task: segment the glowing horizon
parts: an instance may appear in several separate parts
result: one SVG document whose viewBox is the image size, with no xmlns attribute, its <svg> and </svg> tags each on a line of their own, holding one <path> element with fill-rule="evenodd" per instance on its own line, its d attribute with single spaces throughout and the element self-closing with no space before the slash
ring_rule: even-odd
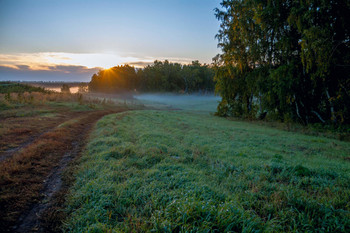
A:
<svg viewBox="0 0 350 233">
<path fill-rule="evenodd" d="M 92 53 L 75 53 L 53 52 L 42 52 L 38 53 L 26 53 L 4 54 L 0 54 L 0 65 L 16 69 L 21 69 L 18 67 L 25 66 L 31 70 L 49 70 L 48 67 L 55 66 L 83 66 L 90 69 L 93 68 L 100 68 L 107 69 L 114 66 L 118 65 L 127 64 L 131 62 L 150 62 L 150 60 L 145 59 L 141 59 L 133 57 L 122 57 L 114 54 Z"/>
<path fill-rule="evenodd" d="M 32 74 L 32 78 L 36 79 L 33 72 L 41 71 L 46 74 L 47 80 L 54 80 L 58 77 L 50 74 L 61 72 L 59 79 L 76 79 L 75 73 L 84 73 L 88 76 L 98 68 L 106 69 L 114 66 L 127 64 L 140 68 L 150 64 L 155 60 L 175 62 L 186 64 L 196 60 L 202 63 L 211 63 L 213 57 L 219 53 L 215 36 L 219 28 L 219 22 L 215 19 L 214 8 L 219 6 L 220 0 L 196 0 L 188 1 L 184 0 L 170 1 L 156 0 L 152 1 L 134 0 L 127 1 L 115 0 L 79 0 L 75 1 L 63 0 L 24 0 L 20 1 L 2 0 L 0 4 L 0 80 L 25 79 L 27 74 Z M 21 77 L 16 77 L 17 73 Z"/>
<path fill-rule="evenodd" d="M 130 57 L 124 57 L 109 53 L 74 53 L 52 52 L 43 52 L 39 53 L 28 53 L 6 54 L 0 54 L 0 66 L 8 67 L 15 69 L 19 69 L 24 66 L 31 70 L 51 70 L 47 67 L 56 66 L 82 66 L 90 69 L 95 68 L 109 69 L 109 68 L 120 65 L 130 65 L 138 68 L 142 68 L 152 63 L 156 60 L 162 61 L 167 60 L 170 62 L 176 62 L 182 64 L 188 64 L 197 59 L 185 58 L 153 58 L 149 57 L 145 58 Z"/>
</svg>

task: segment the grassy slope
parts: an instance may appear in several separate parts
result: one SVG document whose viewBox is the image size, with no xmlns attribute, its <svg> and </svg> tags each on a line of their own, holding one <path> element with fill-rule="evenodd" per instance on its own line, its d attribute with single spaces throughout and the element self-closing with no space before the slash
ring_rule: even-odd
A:
<svg viewBox="0 0 350 233">
<path fill-rule="evenodd" d="M 104 115 L 124 109 L 112 103 L 85 97 L 81 98 L 77 95 L 63 94 L 43 91 L 29 93 L 32 87 L 15 83 L 14 88 L 7 89 L 13 93 L 5 94 L 0 94 L 0 217 L 0 232 L 12 231 L 10 226 L 20 223 L 18 217 L 22 215 L 36 203 L 42 200 L 46 181 L 51 178 L 47 176 L 57 169 L 62 157 L 81 143 L 85 143 L 84 136 L 92 123 Z M 5 84 L 0 82 L 0 89 Z"/>
<path fill-rule="evenodd" d="M 153 111 L 135 111 L 107 116 L 98 122 L 77 173 L 77 178 L 68 202 L 69 219 L 66 225 L 66 230 L 74 232 L 97 232 L 109 230 L 118 231 L 205 231 L 277 231 L 329 231 L 350 232 L 350 163 L 349 159 L 350 149 L 349 143 L 318 137 L 309 136 L 208 116 L 179 112 Z"/>
<path fill-rule="evenodd" d="M 212 95 L 183 95 L 161 94 L 142 94 L 140 95 L 136 95 L 135 97 L 138 101 L 146 106 L 150 107 L 154 107 L 160 109 L 165 109 L 170 108 L 181 109 L 187 111 L 207 114 L 210 113 L 215 113 L 218 104 L 220 99 L 220 97 Z"/>
<path fill-rule="evenodd" d="M 0 82 L 0 93 L 14 93 L 33 92 L 37 92 L 48 93 L 48 91 L 43 88 L 39 87 L 36 87 L 24 84 L 13 82 Z"/>
</svg>

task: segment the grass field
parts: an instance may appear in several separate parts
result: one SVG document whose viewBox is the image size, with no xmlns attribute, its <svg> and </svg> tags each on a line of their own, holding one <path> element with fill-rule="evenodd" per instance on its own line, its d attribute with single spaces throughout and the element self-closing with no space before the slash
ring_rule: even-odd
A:
<svg viewBox="0 0 350 233">
<path fill-rule="evenodd" d="M 136 99 L 146 106 L 152 107 L 156 107 L 162 109 L 170 108 L 175 109 L 180 109 L 186 111 L 207 114 L 211 114 L 215 113 L 216 109 L 221 97 L 212 95 L 200 95 L 196 94 L 188 95 L 164 94 L 142 94 L 134 96 Z"/>
<path fill-rule="evenodd" d="M 151 111 L 133 111 L 106 116 L 97 123 L 75 173 L 76 180 L 68 198 L 66 210 L 68 214 L 64 227 L 67 232 L 141 232 L 145 231 L 168 232 L 350 232 L 350 144 L 346 142 L 294 133 L 238 121 L 232 121 L 208 115 L 179 111 Z"/>
<path fill-rule="evenodd" d="M 5 232 L 60 232 L 62 228 L 67 232 L 292 232 L 350 232 L 350 143 L 329 138 L 337 138 L 335 133 L 325 133 L 327 137 L 309 136 L 297 132 L 319 135 L 319 131 L 311 129 L 304 130 L 302 126 L 263 121 L 245 122 L 234 119 L 214 117 L 218 97 L 212 96 L 150 94 L 133 97 L 129 95 L 110 95 L 97 93 L 83 94 L 63 94 L 23 85 L 1 83 L 0 100 L 0 207 L 0 229 Z"/>
<path fill-rule="evenodd" d="M 0 232 L 31 232 L 32 228 L 37 229 L 37 219 L 47 217 L 53 200 L 52 195 L 62 191 L 63 181 L 63 173 L 69 162 L 79 156 L 79 152 L 85 144 L 85 140 L 95 122 L 104 115 L 121 111 L 128 110 L 127 105 L 122 107 L 109 101 L 92 98 L 76 94 L 65 94 L 49 92 L 43 89 L 20 84 L 0 83 L 0 218 Z M 61 212 L 54 209 L 50 221 L 50 231 L 61 224 L 61 219 L 56 216 L 62 216 Z"/>
</svg>

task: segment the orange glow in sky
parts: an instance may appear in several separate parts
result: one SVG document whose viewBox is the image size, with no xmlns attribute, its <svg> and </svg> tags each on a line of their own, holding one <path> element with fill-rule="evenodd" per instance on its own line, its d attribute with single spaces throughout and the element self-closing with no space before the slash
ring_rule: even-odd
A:
<svg viewBox="0 0 350 233">
<path fill-rule="evenodd" d="M 81 54 L 67 53 L 60 53 L 46 52 L 44 53 L 28 53 L 6 54 L 0 54 L 0 65 L 14 68 L 19 65 L 20 66 L 24 65 L 29 67 L 32 70 L 46 70 L 48 66 L 54 66 L 58 65 L 83 66 L 90 68 L 98 67 L 106 69 L 114 66 L 119 65 L 126 63 L 140 62 L 152 62 L 152 59 L 141 59 L 133 57 L 123 57 L 113 54 L 86 53 Z"/>
<path fill-rule="evenodd" d="M 138 68 L 143 67 L 147 64 L 151 63 L 157 58 L 146 57 L 148 58 L 125 57 L 119 56 L 115 54 L 111 53 L 66 53 L 44 52 L 42 53 L 27 53 L 5 54 L 0 54 L 0 65 L 15 68 L 18 66 L 27 66 L 31 70 L 48 70 L 48 66 L 83 66 L 89 68 L 100 68 L 107 69 L 116 65 L 129 64 Z M 185 58 L 163 58 L 175 62 L 185 64 L 189 63 L 195 59 Z"/>
</svg>

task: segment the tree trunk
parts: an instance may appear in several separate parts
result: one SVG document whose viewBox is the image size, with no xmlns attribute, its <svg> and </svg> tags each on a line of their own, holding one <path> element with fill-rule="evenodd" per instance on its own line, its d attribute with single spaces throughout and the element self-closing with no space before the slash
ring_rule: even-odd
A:
<svg viewBox="0 0 350 233">
<path fill-rule="evenodd" d="M 334 106 L 331 100 L 330 101 L 331 97 L 330 96 L 327 88 L 325 88 L 325 92 L 327 96 L 327 99 L 330 105 L 331 115 L 331 121 L 332 119 L 333 123 L 336 123 L 336 118 L 334 108 Z"/>
<path fill-rule="evenodd" d="M 324 121 L 323 118 L 315 111 L 310 111 L 313 113 L 319 118 L 322 123 L 325 123 L 325 119 Z"/>
</svg>

